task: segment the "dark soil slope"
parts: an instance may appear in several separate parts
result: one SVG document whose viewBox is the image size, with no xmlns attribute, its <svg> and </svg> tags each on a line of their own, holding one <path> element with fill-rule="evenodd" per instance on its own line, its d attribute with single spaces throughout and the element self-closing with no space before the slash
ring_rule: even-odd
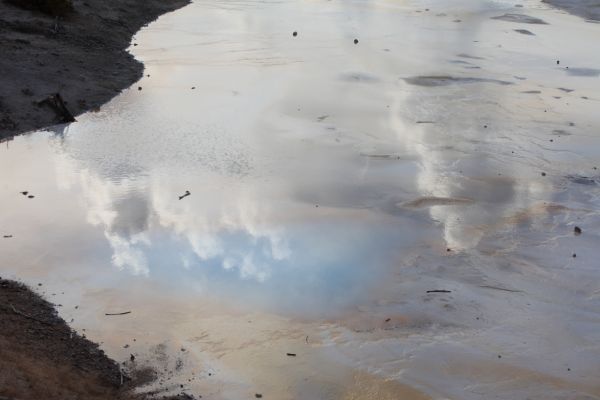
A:
<svg viewBox="0 0 600 400">
<path fill-rule="evenodd" d="M 19 283 L 0 279 L 0 399 L 130 399 L 127 389 L 128 380 L 124 377 L 122 385 L 120 367 L 111 360 L 93 343 L 73 332 L 62 319 L 57 316 L 52 305 Z"/>
<path fill-rule="evenodd" d="M 134 34 L 143 26 L 166 12 L 174 10 L 187 4 L 189 0 L 73 0 L 71 10 L 61 17 L 33 9 L 16 6 L 14 0 L 0 0 L 0 139 L 60 122 L 60 118 L 48 103 L 37 105 L 53 93 L 60 93 L 70 112 L 76 115 L 102 105 L 142 76 L 143 66 L 126 51 Z"/>
</svg>

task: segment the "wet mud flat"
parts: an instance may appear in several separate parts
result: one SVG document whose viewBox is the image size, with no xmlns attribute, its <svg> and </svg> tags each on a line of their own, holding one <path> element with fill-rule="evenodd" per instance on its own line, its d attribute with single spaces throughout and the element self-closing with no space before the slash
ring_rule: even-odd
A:
<svg viewBox="0 0 600 400">
<path fill-rule="evenodd" d="M 133 360 L 121 366 L 106 356 L 99 346 L 71 329 L 63 319 L 59 317 L 53 305 L 21 283 L 5 279 L 0 279 L 0 379 L 0 399 L 61 399 L 72 398 L 97 399 L 142 400 L 147 398 L 178 399 L 194 399 L 191 395 L 177 394 L 166 397 L 149 393 L 137 394 L 133 391 L 138 384 L 146 384 L 157 376 L 155 372 L 144 368 L 134 368 Z"/>
<path fill-rule="evenodd" d="M 75 115 L 94 109 L 107 102 L 142 76 L 143 65 L 125 50 L 130 46 L 132 36 L 143 26 L 165 13 L 186 5 L 188 0 L 139 0 L 79 1 L 73 1 L 73 10 L 60 17 L 15 6 L 16 2 L 0 1 L 0 88 L 0 139 L 61 122 L 64 116 L 57 114 L 55 107 L 44 102 L 51 95 L 60 94 L 68 110 Z"/>
</svg>

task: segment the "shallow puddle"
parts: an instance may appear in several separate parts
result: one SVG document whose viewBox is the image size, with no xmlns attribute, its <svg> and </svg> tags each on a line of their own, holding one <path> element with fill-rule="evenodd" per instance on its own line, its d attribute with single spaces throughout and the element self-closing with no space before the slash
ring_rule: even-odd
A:
<svg viewBox="0 0 600 400">
<path fill-rule="evenodd" d="M 497 398 L 599 398 L 600 293 L 597 245 L 599 239 L 600 95 L 600 54 L 590 51 L 600 34 L 599 26 L 525 0 L 523 8 L 499 1 L 430 2 L 427 6 L 414 1 L 353 1 L 225 2 L 204 0 L 165 16 L 137 35 L 134 54 L 146 64 L 146 77 L 97 112 L 81 116 L 76 123 L 15 138 L 1 146 L 0 255 L 3 276 L 21 278 L 59 306 L 61 315 L 121 362 L 135 356 L 137 365 L 152 365 L 162 373 L 162 380 L 144 389 L 181 389 L 208 398 L 322 398 L 333 399 L 436 398 L 489 399 L 492 392 Z M 536 35 L 523 34 L 522 23 L 547 22 L 528 26 Z"/>
</svg>

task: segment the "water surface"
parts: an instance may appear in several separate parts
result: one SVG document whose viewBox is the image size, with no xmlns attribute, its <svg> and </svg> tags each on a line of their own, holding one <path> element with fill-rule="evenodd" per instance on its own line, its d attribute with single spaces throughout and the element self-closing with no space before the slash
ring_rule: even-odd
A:
<svg viewBox="0 0 600 400">
<path fill-rule="evenodd" d="M 124 361 L 134 352 L 140 361 L 164 368 L 166 385 L 210 398 L 242 398 L 261 393 L 272 398 L 462 398 L 599 398 L 600 289 L 597 251 L 599 219 L 600 79 L 600 54 L 592 52 L 600 27 L 526 0 L 521 8 L 502 1 L 417 2 L 413 1 L 345 1 L 223 2 L 206 0 L 164 17 L 137 35 L 132 52 L 146 64 L 146 77 L 100 110 L 80 117 L 77 123 L 27 135 L 3 144 L 0 157 L 2 176 L 0 233 L 14 236 L 0 241 L 2 273 L 38 286 L 77 330 L 102 343 L 110 355 Z M 104 312 L 133 311 L 126 317 L 105 317 Z M 574 226 L 582 227 L 583 235 L 573 235 Z M 523 27 L 535 35 L 519 34 Z"/>
</svg>

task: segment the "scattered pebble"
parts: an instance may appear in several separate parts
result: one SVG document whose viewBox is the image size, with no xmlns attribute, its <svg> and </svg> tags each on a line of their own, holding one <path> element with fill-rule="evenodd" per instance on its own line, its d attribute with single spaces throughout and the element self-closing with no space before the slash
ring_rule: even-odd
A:
<svg viewBox="0 0 600 400">
<path fill-rule="evenodd" d="M 358 44 L 359 42 L 359 40 L 358 39 L 354 39 L 354 44 Z"/>
<path fill-rule="evenodd" d="M 577 236 L 581 235 L 582 233 L 582 229 L 580 227 L 576 226 L 575 226 L 573 230 L 574 231 L 574 235 Z"/>
<path fill-rule="evenodd" d="M 543 172 L 542 171 L 541 176 L 546 176 L 546 174 L 547 173 Z"/>
<path fill-rule="evenodd" d="M 297 31 L 294 31 L 292 35 L 294 36 L 292 37 L 296 37 L 298 35 Z"/>
<path fill-rule="evenodd" d="M 140 85 L 138 88 L 138 91 L 141 91 L 142 89 L 142 88 Z"/>
<path fill-rule="evenodd" d="M 287 356 L 292 357 L 296 357 L 296 353 L 286 353 Z"/>
</svg>

